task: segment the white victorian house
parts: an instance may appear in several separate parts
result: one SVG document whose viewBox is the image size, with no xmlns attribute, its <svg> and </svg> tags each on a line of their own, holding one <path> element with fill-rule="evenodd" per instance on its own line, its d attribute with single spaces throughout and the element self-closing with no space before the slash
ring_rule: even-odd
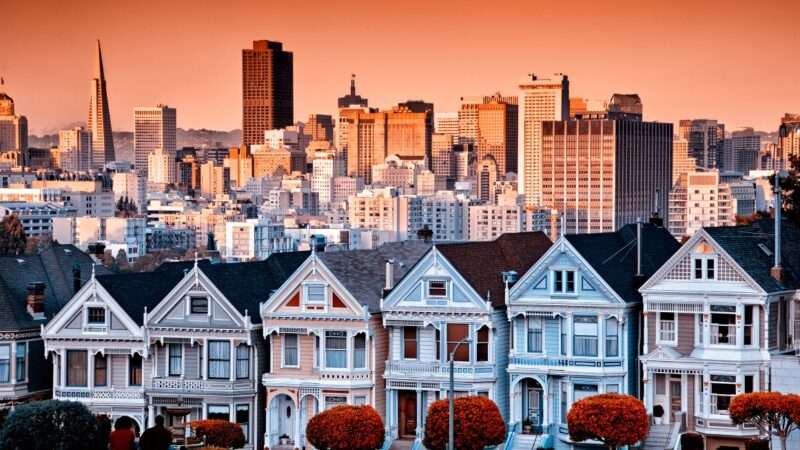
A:
<svg viewBox="0 0 800 450">
<path fill-rule="evenodd" d="M 421 447 L 427 410 L 432 402 L 447 397 L 449 386 L 449 356 L 454 355 L 455 395 L 484 395 L 495 401 L 504 417 L 508 418 L 508 378 L 505 371 L 509 346 L 508 323 L 505 313 L 504 294 L 515 273 L 525 272 L 552 243 L 542 232 L 504 234 L 495 241 L 435 245 L 395 286 L 387 285 L 390 292 L 382 301 L 383 323 L 389 335 L 389 348 L 384 375 L 386 386 L 386 426 L 389 439 L 413 441 L 414 448 Z"/>
</svg>

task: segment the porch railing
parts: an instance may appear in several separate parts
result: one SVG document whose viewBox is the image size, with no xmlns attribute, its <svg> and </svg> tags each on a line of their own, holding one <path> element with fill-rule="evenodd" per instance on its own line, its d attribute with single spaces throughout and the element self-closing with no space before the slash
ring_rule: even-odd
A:
<svg viewBox="0 0 800 450">
<path fill-rule="evenodd" d="M 444 377 L 449 376 L 449 365 L 444 363 L 434 362 L 408 361 L 387 361 L 386 368 L 386 374 L 390 375 L 412 377 Z M 495 376 L 495 369 L 494 365 L 478 365 L 474 364 L 466 366 L 456 365 L 454 368 L 454 377 L 476 377 L 480 376 L 491 377 Z"/>
<path fill-rule="evenodd" d="M 215 380 L 168 378 L 154 378 L 148 382 L 147 387 L 154 390 L 173 391 L 186 391 L 190 392 L 203 391 L 237 391 L 255 389 L 254 384 L 252 380 L 248 379 L 231 381 L 229 380 Z"/>
<path fill-rule="evenodd" d="M 144 390 L 136 389 L 113 389 L 93 388 L 89 389 L 71 388 L 55 388 L 55 397 L 59 399 L 112 400 L 144 400 Z"/>
</svg>

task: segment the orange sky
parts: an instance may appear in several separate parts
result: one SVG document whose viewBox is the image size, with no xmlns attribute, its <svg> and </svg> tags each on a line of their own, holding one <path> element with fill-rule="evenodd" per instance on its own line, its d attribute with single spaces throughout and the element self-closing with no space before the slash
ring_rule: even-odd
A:
<svg viewBox="0 0 800 450">
<path fill-rule="evenodd" d="M 400 1 L 230 0 L 213 2 L 174 0 L 110 0 L 69 2 L 65 0 L 0 0 L 0 69 L 19 112 L 28 116 L 32 132 L 51 131 L 86 118 L 94 38 L 102 39 L 114 130 L 132 130 L 132 108 L 164 102 L 177 107 L 179 127 L 229 129 L 241 127 L 241 49 L 255 39 L 282 40 L 295 57 L 295 120 L 302 120 L 311 112 L 334 113 L 337 97 L 346 92 L 350 73 L 358 73 L 360 93 L 368 97 L 372 106 L 387 107 L 400 100 L 419 98 L 434 102 L 437 111 L 456 110 L 459 96 L 515 91 L 516 81 L 527 72 L 569 74 L 573 96 L 606 99 L 614 92 L 640 93 L 648 120 L 676 121 L 681 118 L 702 117 L 722 119 L 730 130 L 741 125 L 774 131 L 784 111 L 800 111 L 800 1 L 672 1 L 662 0 L 584 1 L 496 0 L 484 1 L 404 0 Z"/>
</svg>

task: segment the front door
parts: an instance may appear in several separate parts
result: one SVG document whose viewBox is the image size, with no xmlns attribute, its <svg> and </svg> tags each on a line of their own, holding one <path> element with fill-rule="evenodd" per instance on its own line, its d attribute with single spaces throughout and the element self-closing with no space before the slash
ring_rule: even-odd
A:
<svg viewBox="0 0 800 450">
<path fill-rule="evenodd" d="M 674 418 L 676 413 L 679 413 L 682 409 L 682 398 L 681 394 L 682 390 L 682 386 L 680 381 L 670 380 L 670 417 L 667 418 L 667 422 L 671 422 Z"/>
<path fill-rule="evenodd" d="M 542 410 L 543 390 L 537 387 L 528 387 L 528 419 L 533 426 L 538 426 L 542 424 Z"/>
<path fill-rule="evenodd" d="M 409 437 L 412 438 L 416 436 L 417 418 L 417 407 L 416 400 L 417 396 L 415 391 L 398 391 L 398 420 L 399 438 Z"/>
</svg>

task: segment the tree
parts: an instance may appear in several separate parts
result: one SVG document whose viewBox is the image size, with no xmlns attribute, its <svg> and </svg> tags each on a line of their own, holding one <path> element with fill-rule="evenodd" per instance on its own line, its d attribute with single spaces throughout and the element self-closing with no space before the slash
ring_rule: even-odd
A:
<svg viewBox="0 0 800 450">
<path fill-rule="evenodd" d="M 47 400 L 28 403 L 17 406 L 7 419 L 0 434 L 0 450 L 99 450 L 101 443 L 105 441 L 98 428 L 98 424 L 96 418 L 82 403 L 53 400 Z"/>
<path fill-rule="evenodd" d="M 782 191 L 783 209 L 784 213 L 788 219 L 792 220 L 795 224 L 800 224 L 800 157 L 797 155 L 790 155 L 789 160 L 789 165 L 788 176 L 782 176 L 780 179 L 780 186 Z M 774 187 L 775 182 L 774 175 L 770 179 L 770 184 Z"/>
<path fill-rule="evenodd" d="M 782 450 L 786 450 L 786 442 L 789 434 L 800 426 L 800 396 L 795 394 L 785 394 L 777 392 L 754 392 L 737 395 L 731 402 L 729 409 L 730 417 L 734 424 L 749 424 L 755 426 L 763 434 L 778 438 L 781 443 Z"/>
<path fill-rule="evenodd" d="M 455 414 L 454 419 L 454 448 L 458 450 L 483 450 L 485 446 L 498 445 L 504 441 L 506 430 L 504 421 L 496 404 L 490 399 L 480 396 L 457 397 L 454 401 Z M 428 450 L 445 450 L 449 436 L 449 399 L 444 399 L 432 403 L 428 410 L 423 443 Z"/>
<path fill-rule="evenodd" d="M 647 435 L 649 427 L 647 412 L 642 402 L 632 396 L 612 393 L 591 396 L 582 399 L 572 405 L 567 417 L 570 439 L 577 442 L 588 440 L 597 440 L 606 445 L 610 450 L 614 450 L 626 445 L 632 445 L 644 439 Z"/>
<path fill-rule="evenodd" d="M 374 450 L 380 448 L 384 441 L 384 426 L 381 417 L 372 406 L 365 405 L 359 406 L 341 405 L 322 412 L 311 418 L 306 427 L 306 437 L 315 448 L 322 450 Z"/>
<path fill-rule="evenodd" d="M 23 225 L 15 214 L 11 214 L 4 217 L 0 223 L 0 256 L 16 256 L 25 253 L 27 237 L 24 231 Z"/>
<path fill-rule="evenodd" d="M 196 420 L 191 422 L 191 427 L 197 437 L 204 438 L 207 445 L 228 448 L 239 448 L 244 446 L 245 442 L 244 434 L 240 425 L 223 420 L 215 420 Z"/>
</svg>

